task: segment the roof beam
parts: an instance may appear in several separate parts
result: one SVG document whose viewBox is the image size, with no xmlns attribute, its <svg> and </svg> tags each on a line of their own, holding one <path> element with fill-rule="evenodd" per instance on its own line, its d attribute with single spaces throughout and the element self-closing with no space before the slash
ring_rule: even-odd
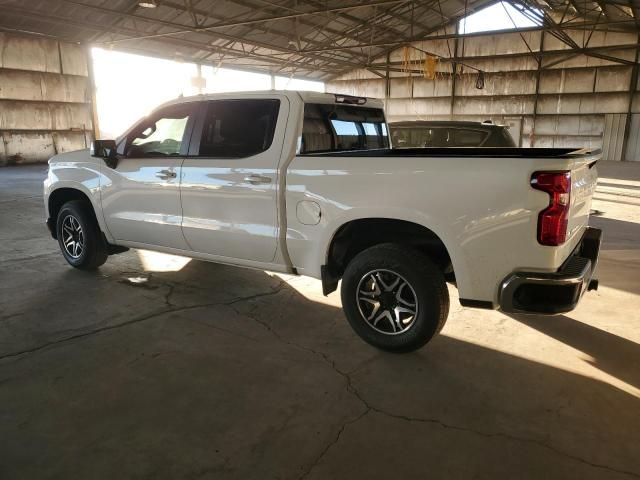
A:
<svg viewBox="0 0 640 480">
<path fill-rule="evenodd" d="M 582 54 L 604 52 L 602 51 L 640 50 L 640 45 L 634 44 L 628 44 L 624 45 L 610 45 L 598 47 L 589 47 L 576 50 L 560 49 L 562 50 L 545 50 L 539 52 L 541 57 L 548 57 L 558 55 L 567 55 L 568 57 L 560 60 L 556 63 L 560 63 L 571 57 Z M 500 59 L 506 59 L 522 57 L 530 54 L 523 52 L 511 53 L 473 56 L 455 56 L 450 59 L 445 59 L 448 61 L 460 62 L 461 61 L 478 61 Z M 370 67 L 378 68 L 382 68 L 386 66 L 386 62 L 371 63 Z M 404 62 L 398 61 L 387 63 L 391 66 L 401 66 Z M 543 68 L 547 68 L 554 64 L 544 65 Z M 623 59 L 618 59 L 625 62 L 631 62 Z"/>
<path fill-rule="evenodd" d="M 320 9 L 308 12 L 298 12 L 285 15 L 280 15 L 256 19 L 250 19 L 241 21 L 227 22 L 222 22 L 214 24 L 201 27 L 206 30 L 232 27 L 248 25 L 281 20 L 298 18 L 342 12 L 363 8 L 368 8 L 392 4 L 408 3 L 411 0 L 384 0 L 382 1 L 362 3 L 338 7 Z"/>
<path fill-rule="evenodd" d="M 300 55 L 299 51 L 293 50 L 254 40 L 248 40 L 245 38 L 218 32 L 213 32 L 206 28 L 199 28 L 192 27 L 184 29 L 181 33 L 203 33 L 212 36 L 240 43 L 242 45 L 254 45 L 264 49 L 271 50 L 289 55 Z M 74 5 L 91 9 L 123 18 L 129 18 L 152 24 L 156 24 L 171 28 L 187 27 L 186 26 L 167 21 L 123 12 L 93 5 L 86 4 L 73 0 L 58 0 Z M 362 64 L 345 59 L 315 55 L 314 54 L 308 55 L 306 53 L 302 56 L 313 58 L 322 61 L 341 65 L 350 68 L 360 68 Z M 167 34 L 160 33 L 148 34 L 140 34 L 137 32 L 136 36 L 104 42 L 108 44 L 112 44 L 135 40 L 149 39 L 158 40 L 167 36 Z M 208 43 L 193 42 L 204 47 Z M 238 53 L 246 53 L 243 51 Z"/>
<path fill-rule="evenodd" d="M 138 31 L 125 27 L 108 27 L 83 20 L 82 22 L 71 20 L 67 17 L 58 16 L 10 6 L 4 5 L 2 9 L 6 12 L 16 14 L 20 16 L 32 18 L 42 21 L 59 25 L 66 26 L 71 25 L 92 31 L 104 33 L 116 33 L 122 35 L 128 35 L 140 33 Z M 185 39 L 167 39 L 161 38 L 156 41 L 161 41 L 168 45 L 179 45 L 198 50 L 203 50 L 217 53 L 221 52 L 239 56 L 237 58 L 250 58 L 259 59 L 266 62 L 271 63 L 275 66 L 282 64 L 282 60 L 265 55 L 239 51 L 227 47 L 215 46 L 205 44 Z M 316 66 L 316 70 L 334 73 L 335 69 L 325 69 L 327 66 Z M 298 65 L 297 61 L 291 60 L 291 65 Z"/>
</svg>

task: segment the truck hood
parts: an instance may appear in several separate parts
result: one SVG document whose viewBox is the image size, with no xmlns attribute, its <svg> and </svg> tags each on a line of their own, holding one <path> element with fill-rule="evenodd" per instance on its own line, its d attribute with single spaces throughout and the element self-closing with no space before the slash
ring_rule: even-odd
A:
<svg viewBox="0 0 640 480">
<path fill-rule="evenodd" d="M 80 150 L 61 153 L 54 156 L 49 159 L 48 162 L 51 166 L 53 164 L 70 163 L 91 163 L 96 164 L 100 162 L 100 159 L 92 157 L 89 149 L 84 149 Z"/>
</svg>

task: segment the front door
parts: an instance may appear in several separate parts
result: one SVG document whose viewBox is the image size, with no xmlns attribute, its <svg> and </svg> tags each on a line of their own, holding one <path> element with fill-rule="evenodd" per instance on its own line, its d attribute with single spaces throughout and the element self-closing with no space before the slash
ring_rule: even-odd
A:
<svg viewBox="0 0 640 480">
<path fill-rule="evenodd" d="M 195 127 L 189 155 L 183 163 L 181 191 L 183 216 L 182 229 L 187 242 L 194 251 L 228 258 L 267 263 L 274 259 L 277 247 L 278 225 L 277 211 L 278 167 L 281 156 L 289 107 L 287 98 L 274 95 L 269 97 L 209 101 L 203 106 Z"/>
<path fill-rule="evenodd" d="M 101 187 L 102 205 L 107 228 L 116 240 L 183 249 L 188 249 L 181 230 L 182 215 L 179 189 L 182 164 L 188 150 L 188 141 L 195 117 L 193 113 L 197 108 L 197 104 L 187 103 L 162 108 L 144 119 L 130 131 L 118 146 L 119 160 L 115 169 L 103 165 L 103 181 Z"/>
</svg>

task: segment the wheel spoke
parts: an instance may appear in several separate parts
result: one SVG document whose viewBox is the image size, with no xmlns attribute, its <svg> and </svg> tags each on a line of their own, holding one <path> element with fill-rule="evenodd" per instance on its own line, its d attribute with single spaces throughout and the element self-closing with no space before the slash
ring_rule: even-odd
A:
<svg viewBox="0 0 640 480">
<path fill-rule="evenodd" d="M 381 320 L 385 318 L 389 321 L 389 323 L 392 328 L 394 333 L 397 331 L 395 322 L 391 315 L 391 313 L 387 310 L 385 310 L 382 312 L 377 316 L 373 322 L 373 325 L 376 327 L 380 320 Z"/>
<path fill-rule="evenodd" d="M 408 286 L 408 282 L 403 282 L 399 287 L 397 292 L 396 295 L 396 300 L 400 303 L 407 306 L 408 307 L 415 307 L 415 297 L 413 303 L 408 301 L 402 297 L 402 292 L 405 287 Z"/>
<path fill-rule="evenodd" d="M 371 321 L 377 313 L 380 308 L 381 305 L 379 301 L 364 297 L 362 297 L 358 300 L 371 304 L 372 306 L 372 311 L 368 317 L 367 316 L 367 321 Z"/>
<path fill-rule="evenodd" d="M 370 276 L 374 287 L 374 296 L 379 296 L 382 292 L 379 285 L 377 280 L 375 276 L 373 275 Z"/>
<path fill-rule="evenodd" d="M 396 315 L 398 315 L 401 313 L 405 313 L 411 315 L 409 316 L 414 316 L 416 312 L 415 311 L 415 310 L 399 306 L 396 306 L 394 310 L 395 310 Z"/>
<path fill-rule="evenodd" d="M 404 327 L 404 325 L 400 317 L 400 313 L 398 308 L 397 306 L 394 310 L 393 320 L 395 323 L 398 329 L 402 331 Z"/>
<path fill-rule="evenodd" d="M 360 290 L 359 293 L 360 295 L 371 298 L 374 298 L 378 296 L 375 291 Z"/>
<path fill-rule="evenodd" d="M 385 283 L 380 272 L 378 272 L 376 276 L 377 276 L 377 279 L 380 283 L 384 289 L 384 291 L 389 292 L 393 290 L 398 284 L 401 280 L 399 276 L 394 276 L 396 277 L 394 281 L 389 284 Z"/>
</svg>

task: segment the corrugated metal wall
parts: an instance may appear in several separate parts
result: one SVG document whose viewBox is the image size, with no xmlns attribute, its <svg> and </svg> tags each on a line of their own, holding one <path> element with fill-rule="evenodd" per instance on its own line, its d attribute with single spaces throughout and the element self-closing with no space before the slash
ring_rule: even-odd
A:
<svg viewBox="0 0 640 480">
<path fill-rule="evenodd" d="M 603 143 L 602 148 L 603 154 L 603 158 L 614 161 L 620 161 L 622 158 L 624 139 L 624 134 L 627 115 L 625 114 L 607 114 L 605 117 L 605 127 L 603 137 Z"/>
<path fill-rule="evenodd" d="M 92 122 L 86 52 L 78 45 L 60 42 L 44 38 L 0 33 L 0 136 L 2 140 L 0 147 L 0 165 L 45 161 L 57 153 L 85 148 L 92 139 Z"/>
<path fill-rule="evenodd" d="M 626 160 L 633 161 L 640 161 L 640 114 L 633 114 L 631 117 L 629 138 L 626 151 Z"/>
<path fill-rule="evenodd" d="M 634 67 L 588 56 L 571 54 L 568 46 L 552 36 L 538 31 L 495 34 L 474 34 L 458 39 L 443 39 L 427 40 L 414 44 L 419 49 L 450 58 L 455 51 L 461 62 L 485 71 L 485 87 L 481 90 L 476 88 L 477 71 L 465 67 L 459 68 L 454 83 L 451 62 L 439 62 L 435 80 L 427 80 L 417 72 L 412 75 L 399 71 L 406 67 L 403 49 L 394 50 L 389 57 L 389 95 L 385 98 L 387 79 L 364 70 L 353 71 L 326 84 L 326 91 L 384 98 L 389 121 L 412 120 L 492 120 L 497 123 L 508 124 L 521 119 L 521 147 L 606 147 L 607 160 L 621 160 L 626 116 L 630 109 L 630 90 Z M 589 37 L 588 47 L 604 46 L 608 54 L 633 62 L 638 41 L 638 34 L 596 31 Z M 586 43 L 590 33 L 566 30 L 580 46 Z M 412 49 L 415 62 L 409 67 L 420 72 L 425 55 Z M 640 94 L 636 92 L 631 111 L 640 114 Z M 538 74 L 538 64 L 533 54 L 543 49 L 543 67 Z M 627 160 L 638 159 L 637 152 L 629 140 L 627 150 L 631 155 Z M 454 26 L 433 34 L 438 35 L 455 33 Z M 603 135 L 614 135 L 603 142 Z"/>
</svg>

